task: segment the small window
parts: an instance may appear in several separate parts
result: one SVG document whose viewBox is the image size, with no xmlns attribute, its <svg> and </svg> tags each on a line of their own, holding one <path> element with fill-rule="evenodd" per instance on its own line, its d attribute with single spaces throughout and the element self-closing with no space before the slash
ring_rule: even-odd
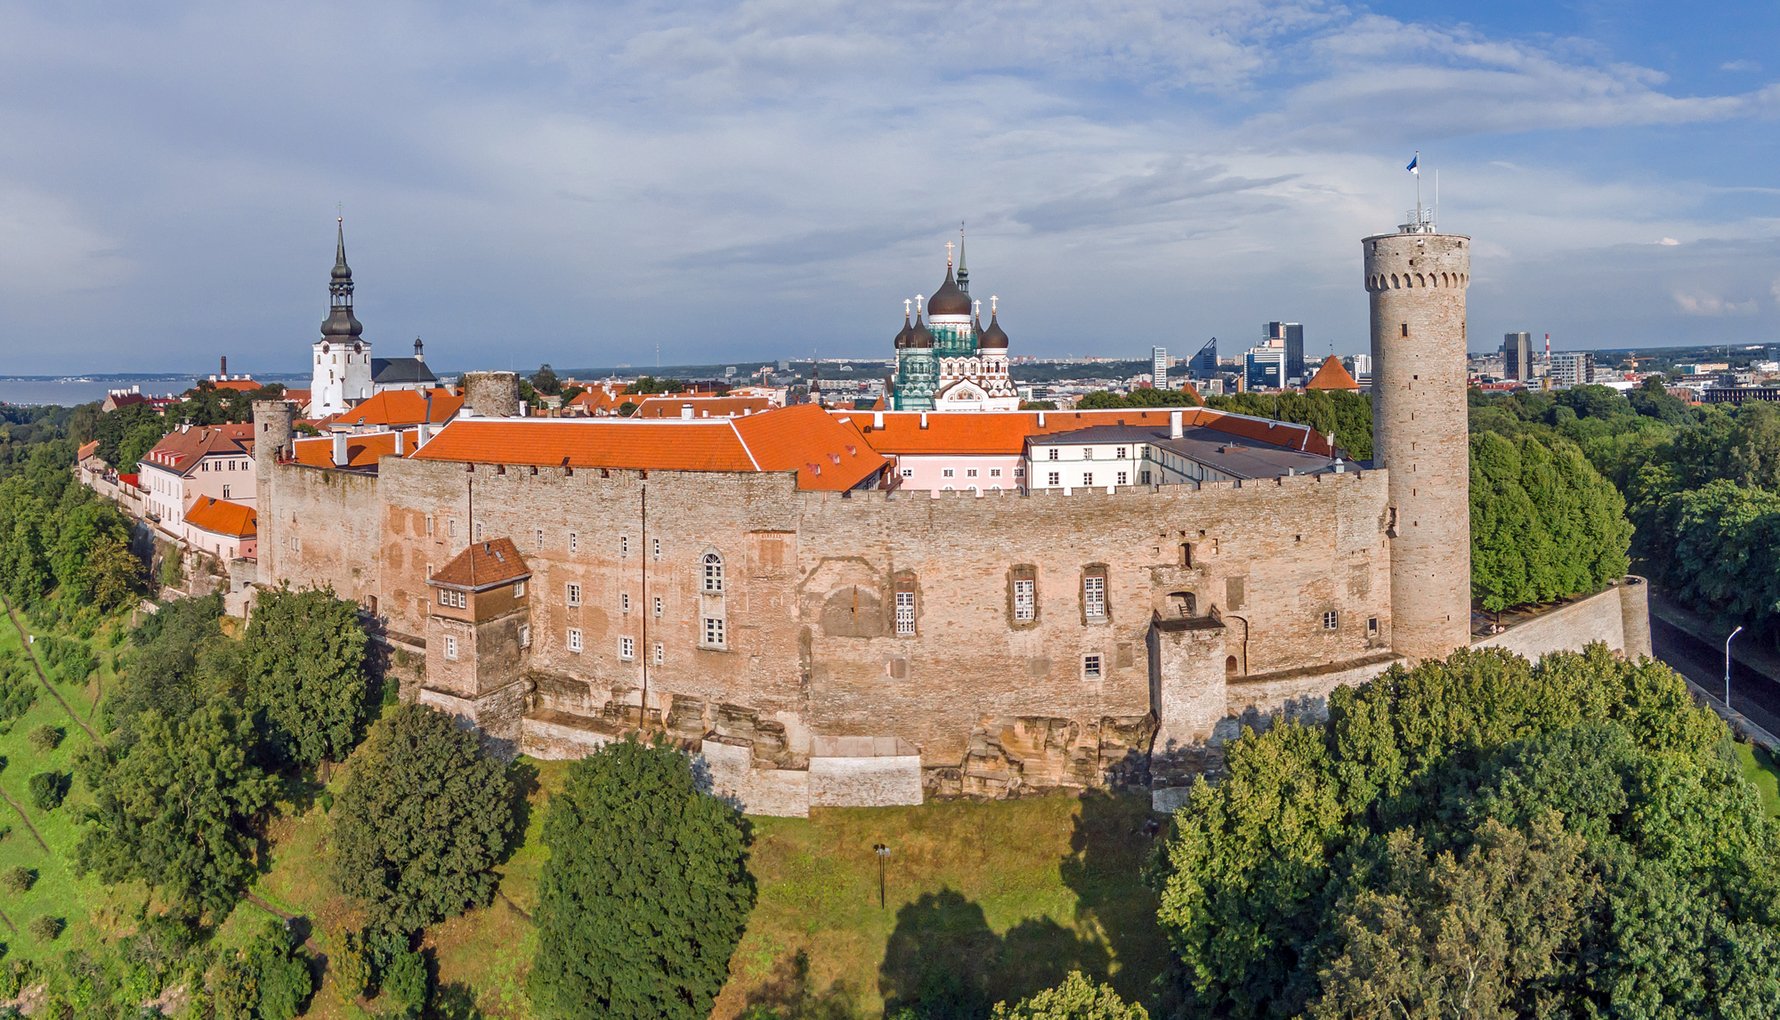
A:
<svg viewBox="0 0 1780 1020">
<path fill-rule="evenodd" d="M 1094 452 L 1092 447 L 1084 447 L 1082 451 L 1082 459 L 1087 460 L 1094 460 Z"/>
<path fill-rule="evenodd" d="M 911 590 L 895 592 L 895 623 L 896 633 L 900 636 L 908 636 L 916 634 L 915 593 Z"/>
<path fill-rule="evenodd" d="M 1107 619 L 1106 594 L 1106 577 L 1104 572 L 1089 572 L 1083 579 L 1083 604 L 1085 617 L 1090 621 Z"/>
<path fill-rule="evenodd" d="M 905 467 L 901 469 L 901 477 L 906 478 L 912 478 L 914 474 L 913 469 Z"/>
<path fill-rule="evenodd" d="M 1103 672 L 1102 656 L 1098 654 L 1088 654 L 1083 656 L 1082 673 L 1084 680 L 1098 680 L 1102 678 Z"/>
<path fill-rule="evenodd" d="M 1036 616 L 1035 579 L 1016 579 L 1014 582 L 1013 615 L 1016 622 L 1032 622 Z"/>
<path fill-rule="evenodd" d="M 1117 447 L 1115 453 L 1115 459 L 1127 459 L 1128 453 L 1128 447 Z"/>
<path fill-rule="evenodd" d="M 1151 484 L 1151 471 L 1147 469 L 1140 471 L 1140 484 Z"/>
<path fill-rule="evenodd" d="M 1014 467 L 1014 478 L 1023 478 L 1024 474 L 1023 467 Z"/>
<path fill-rule="evenodd" d="M 514 586 L 514 596 L 517 598 L 526 596 L 526 581 L 522 579 L 516 582 Z"/>
<path fill-rule="evenodd" d="M 456 525 L 456 521 L 454 517 L 448 519 L 448 524 L 447 533 L 448 537 L 455 537 L 457 533 Z"/>
<path fill-rule="evenodd" d="M 566 586 L 566 597 L 567 605 L 572 606 L 577 606 L 581 605 L 581 597 L 582 591 L 580 583 L 568 583 Z"/>
<path fill-rule="evenodd" d="M 662 617 L 664 607 L 662 597 L 658 596 L 653 598 L 653 616 L 658 619 Z"/>
<path fill-rule="evenodd" d="M 630 660 L 634 658 L 635 648 L 635 643 L 634 638 L 627 636 L 619 637 L 618 650 L 619 657 L 624 660 Z"/>
<path fill-rule="evenodd" d="M 444 656 L 446 660 L 456 660 L 458 657 L 458 648 L 456 636 L 445 635 Z"/>
<path fill-rule="evenodd" d="M 567 646 L 569 651 L 575 653 L 579 653 L 583 650 L 582 635 L 582 631 L 578 628 L 569 628 L 567 632 Z"/>
<path fill-rule="evenodd" d="M 989 477 L 1001 477 L 1003 473 L 1002 468 L 991 468 L 989 471 Z"/>
<path fill-rule="evenodd" d="M 955 476 L 955 471 L 951 468 L 944 468 L 942 471 L 942 476 L 949 478 Z"/>
<path fill-rule="evenodd" d="M 544 532 L 542 528 L 536 528 L 534 534 L 534 550 L 541 551 L 544 543 Z"/>
<path fill-rule="evenodd" d="M 658 537 L 652 540 L 652 558 L 660 561 L 662 552 L 661 541 Z"/>
<path fill-rule="evenodd" d="M 620 608 L 622 613 L 629 613 L 631 606 L 631 598 L 627 592 L 620 592 Z"/>
<path fill-rule="evenodd" d="M 571 531 L 568 535 L 568 549 L 571 554 L 578 553 L 578 533 Z"/>
<path fill-rule="evenodd" d="M 1366 633 L 1368 637 L 1375 637 L 1378 633 L 1378 621 L 1376 617 L 1368 617 L 1366 625 Z"/>
<path fill-rule="evenodd" d="M 1129 478 L 1128 472 L 1124 471 L 1118 471 L 1116 478 L 1116 484 L 1120 485 L 1124 485 L 1128 484 Z"/>
<path fill-rule="evenodd" d="M 222 488 L 222 499 L 226 500 L 230 499 L 230 486 L 225 484 Z"/>
<path fill-rule="evenodd" d="M 1400 335 L 1405 338 L 1409 336 L 1408 327 L 1406 322 L 1400 323 Z"/>
<path fill-rule="evenodd" d="M 704 617 L 703 622 L 703 645 L 720 648 L 725 646 L 724 620 L 719 617 Z"/>
<path fill-rule="evenodd" d="M 1053 486 L 1060 485 L 1060 472 L 1048 472 L 1048 484 Z"/>
<path fill-rule="evenodd" d="M 1058 460 L 1060 451 L 1056 448 L 1051 448 L 1047 451 L 1048 455 L 1047 459 L 1053 461 Z"/>
<path fill-rule="evenodd" d="M 652 657 L 653 664 L 659 666 L 663 664 L 665 656 L 664 644 L 659 641 L 653 644 Z"/>
<path fill-rule="evenodd" d="M 433 515 L 427 514 L 424 519 L 425 534 L 430 535 L 434 534 L 434 519 Z"/>
<path fill-rule="evenodd" d="M 531 644 L 531 634 L 529 624 L 520 624 L 518 631 L 518 641 L 521 648 L 529 648 Z"/>
<path fill-rule="evenodd" d="M 1322 613 L 1322 621 L 1323 629 L 1330 631 L 1334 631 L 1338 629 L 1339 623 L 1339 612 L 1334 610 L 1329 610 Z"/>
<path fill-rule="evenodd" d="M 628 557 L 629 547 L 629 542 L 627 534 L 620 537 L 620 557 L 624 558 Z"/>
<path fill-rule="evenodd" d="M 1089 486 L 1093 485 L 1093 474 L 1090 472 L 1084 472 L 1082 483 L 1085 486 Z"/>
<path fill-rule="evenodd" d="M 724 590 L 724 570 L 722 557 L 713 551 L 704 555 L 702 562 L 702 574 L 701 589 L 704 593 L 713 594 L 721 594 Z"/>
<path fill-rule="evenodd" d="M 448 606 L 452 605 L 452 592 L 442 588 L 439 593 L 439 600 L 441 605 Z"/>
<path fill-rule="evenodd" d="M 966 470 L 966 477 L 978 477 L 978 469 L 972 468 Z"/>
</svg>

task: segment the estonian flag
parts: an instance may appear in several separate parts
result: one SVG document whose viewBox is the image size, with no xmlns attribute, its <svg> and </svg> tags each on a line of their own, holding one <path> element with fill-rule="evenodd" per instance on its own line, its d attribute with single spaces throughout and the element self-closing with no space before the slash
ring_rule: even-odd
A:
<svg viewBox="0 0 1780 1020">
<path fill-rule="evenodd" d="M 1405 169 L 1411 173 L 1419 176 L 1419 151 L 1417 151 Z"/>
</svg>

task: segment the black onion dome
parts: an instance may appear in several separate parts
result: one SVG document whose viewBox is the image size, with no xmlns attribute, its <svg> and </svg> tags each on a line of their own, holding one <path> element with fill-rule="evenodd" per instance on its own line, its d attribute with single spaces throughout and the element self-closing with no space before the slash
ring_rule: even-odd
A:
<svg viewBox="0 0 1780 1020">
<path fill-rule="evenodd" d="M 957 285 L 950 262 L 948 264 L 946 278 L 941 286 L 930 298 L 927 305 L 928 316 L 970 316 L 972 312 L 972 305 L 968 294 Z"/>
<path fill-rule="evenodd" d="M 1008 345 L 1008 336 L 999 324 L 996 314 L 992 313 L 991 321 L 987 329 L 983 330 L 980 336 L 979 347 L 986 348 L 1006 349 Z"/>
<path fill-rule="evenodd" d="M 934 341 L 933 336 L 923 321 L 917 319 L 913 326 L 907 346 L 914 349 L 932 349 Z"/>
<path fill-rule="evenodd" d="M 322 333 L 324 337 L 357 339 L 362 336 L 363 328 L 362 323 L 357 320 L 349 306 L 334 308 L 322 325 Z"/>
<path fill-rule="evenodd" d="M 894 343 L 895 348 L 900 350 L 909 346 L 909 342 L 913 332 L 912 325 L 906 312 L 904 325 L 896 335 Z"/>
</svg>

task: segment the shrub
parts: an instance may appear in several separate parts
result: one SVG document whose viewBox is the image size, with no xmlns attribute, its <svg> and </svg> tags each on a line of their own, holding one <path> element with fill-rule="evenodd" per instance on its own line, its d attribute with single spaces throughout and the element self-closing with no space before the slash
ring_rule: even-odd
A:
<svg viewBox="0 0 1780 1020">
<path fill-rule="evenodd" d="M 387 963 L 381 982 L 383 996 L 395 1005 L 399 1016 L 418 1017 L 425 1006 L 428 996 L 429 977 L 425 959 L 421 952 L 414 950 L 403 950 L 393 955 Z"/>
<path fill-rule="evenodd" d="M 38 877 L 36 871 L 23 866 L 16 866 L 9 869 L 0 876 L 0 886 L 15 894 L 26 892 L 34 885 Z"/>
<path fill-rule="evenodd" d="M 38 809 L 44 811 L 54 810 L 61 805 L 69 789 L 71 778 L 67 773 L 47 771 L 34 774 L 28 781 L 29 792 L 33 802 Z"/>
<path fill-rule="evenodd" d="M 357 998 L 367 993 L 369 989 L 371 976 L 371 964 L 363 933 L 356 931 L 346 931 L 339 934 L 335 940 L 335 947 L 328 957 L 328 966 L 340 991 L 349 998 Z"/>
<path fill-rule="evenodd" d="M 32 729 L 27 739 L 32 748 L 40 753 L 48 753 L 58 747 L 65 735 L 65 731 L 58 727 L 48 724 L 42 724 Z"/>
<path fill-rule="evenodd" d="M 65 920 L 60 917 L 44 914 L 36 917 L 27 926 L 29 933 L 41 941 L 52 941 L 58 939 L 65 927 Z"/>
</svg>

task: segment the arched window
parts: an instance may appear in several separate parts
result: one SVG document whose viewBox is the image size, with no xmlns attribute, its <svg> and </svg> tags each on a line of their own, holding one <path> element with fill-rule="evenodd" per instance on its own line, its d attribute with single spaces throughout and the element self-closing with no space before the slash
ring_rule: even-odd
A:
<svg viewBox="0 0 1780 1020">
<path fill-rule="evenodd" d="M 703 560 L 702 589 L 703 593 L 720 594 L 724 589 L 724 571 L 722 558 L 718 553 L 710 552 L 704 555 Z"/>
</svg>

